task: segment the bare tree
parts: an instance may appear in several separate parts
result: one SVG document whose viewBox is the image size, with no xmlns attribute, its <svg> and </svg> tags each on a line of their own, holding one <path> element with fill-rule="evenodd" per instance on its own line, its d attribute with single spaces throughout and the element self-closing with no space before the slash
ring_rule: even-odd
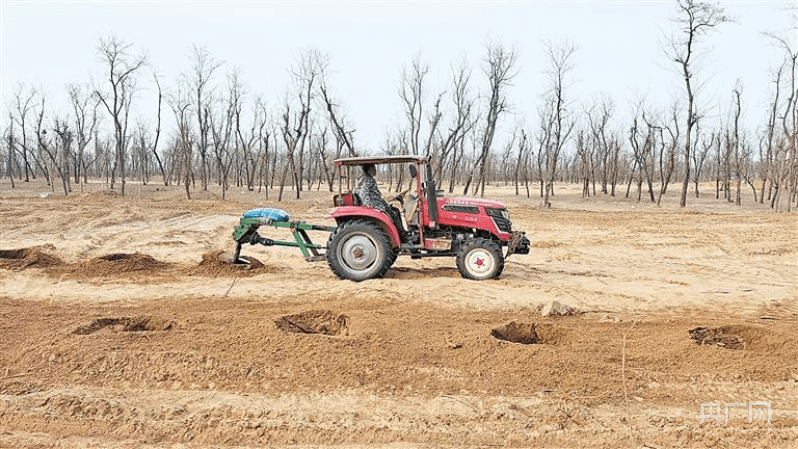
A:
<svg viewBox="0 0 798 449">
<path fill-rule="evenodd" d="M 605 97 L 598 102 L 588 111 L 587 116 L 589 122 L 591 133 L 591 138 L 596 149 L 597 150 L 595 156 L 597 160 L 593 165 L 598 167 L 601 185 L 601 193 L 608 194 L 608 186 L 613 170 L 612 164 L 615 159 L 613 152 L 614 148 L 609 133 L 608 127 L 614 111 L 614 106 L 613 101 Z"/>
<path fill-rule="evenodd" d="M 308 50 L 302 54 L 296 64 L 291 70 L 296 97 L 299 104 L 299 111 L 292 111 L 292 98 L 286 98 L 282 124 L 282 130 L 283 140 L 286 146 L 286 163 L 284 167 L 277 201 L 282 201 L 282 196 L 288 172 L 292 173 L 297 199 L 301 198 L 300 193 L 303 187 L 302 180 L 304 169 L 304 154 L 306 145 L 310 132 L 310 117 L 315 91 L 315 84 L 326 62 L 325 58 L 318 51 Z M 297 158 L 299 163 L 297 167 Z"/>
<path fill-rule="evenodd" d="M 765 192 L 767 185 L 768 196 L 770 200 L 774 183 L 771 177 L 773 173 L 774 162 L 774 150 L 778 136 L 778 128 L 779 102 L 782 78 L 786 68 L 785 64 L 782 64 L 775 70 L 773 82 L 774 88 L 773 98 L 768 111 L 767 123 L 759 144 L 759 171 L 761 182 L 761 187 L 759 200 L 760 204 L 764 203 Z"/>
<path fill-rule="evenodd" d="M 46 156 L 45 164 L 46 166 L 45 173 L 52 191 L 54 192 L 54 182 L 53 171 L 58 175 L 62 182 L 63 191 L 66 197 L 69 193 L 69 171 L 68 156 L 67 156 L 71 146 L 72 138 L 72 132 L 68 130 L 68 126 L 65 120 L 55 119 L 54 128 L 57 137 L 52 138 L 48 135 L 44 120 L 45 114 L 46 97 L 42 96 L 36 126 L 36 133 L 39 151 Z"/>
<path fill-rule="evenodd" d="M 582 185 L 582 197 L 587 199 L 590 195 L 590 180 L 593 179 L 594 172 L 593 159 L 595 148 L 594 142 L 586 134 L 585 130 L 579 130 L 576 134 L 576 153 L 577 175 Z"/>
<path fill-rule="evenodd" d="M 135 73 L 146 64 L 147 59 L 145 55 L 135 56 L 130 54 L 131 45 L 113 36 L 101 40 L 97 51 L 101 59 L 108 66 L 107 78 L 109 91 L 103 92 L 98 88 L 94 91 L 111 117 L 114 129 L 116 167 L 119 171 L 122 197 L 125 195 L 125 168 L 128 139 L 127 131 L 130 108 L 134 96 L 135 86 Z M 115 173 L 112 173 L 111 189 L 113 187 L 113 179 Z"/>
<path fill-rule="evenodd" d="M 692 153 L 694 171 L 692 170 L 696 198 L 699 198 L 699 183 L 701 179 L 701 173 L 710 150 L 715 144 L 720 145 L 719 136 L 713 131 L 708 138 L 703 138 L 701 149 L 696 144 L 695 149 Z M 700 135 L 697 129 L 696 136 Z"/>
<path fill-rule="evenodd" d="M 210 142 L 211 128 L 209 121 L 210 110 L 213 99 L 213 92 L 208 92 L 209 84 L 212 80 L 215 72 L 222 63 L 215 60 L 206 47 L 193 45 L 190 56 L 192 65 L 190 77 L 191 85 L 194 90 L 196 101 L 195 109 L 198 128 L 196 147 L 200 157 L 200 176 L 203 190 L 208 190 L 209 164 L 208 150 Z"/>
<path fill-rule="evenodd" d="M 474 186 L 474 192 L 479 189 L 480 195 L 484 197 L 484 190 L 486 179 L 486 170 L 488 158 L 495 134 L 496 129 L 500 116 L 507 111 L 506 89 L 510 86 L 513 79 L 517 73 L 514 69 L 518 56 L 516 51 L 505 48 L 502 43 L 488 44 L 484 70 L 488 77 L 490 93 L 484 127 L 481 134 L 480 145 L 480 154 L 475 167 L 477 174 L 476 182 Z"/>
<path fill-rule="evenodd" d="M 155 135 L 154 141 L 151 150 L 155 158 L 159 168 L 164 186 L 168 186 L 169 184 L 164 165 L 158 152 L 158 144 L 160 140 L 161 130 L 161 118 L 163 94 L 157 74 L 153 71 L 153 76 L 158 92 L 158 100 L 157 117 Z"/>
<path fill-rule="evenodd" d="M 457 160 L 457 149 L 462 147 L 462 143 L 467 133 L 475 124 L 473 109 L 476 99 L 470 96 L 469 92 L 470 70 L 464 59 L 457 68 L 452 67 L 452 79 L 453 89 L 452 100 L 455 113 L 447 132 L 441 140 L 439 151 L 439 157 L 435 177 L 442 184 L 444 166 L 450 161 L 451 172 L 450 191 L 453 191 L 453 183 L 456 176 Z"/>
<path fill-rule="evenodd" d="M 327 85 L 326 64 L 321 66 L 321 72 L 319 78 L 319 89 L 323 101 L 327 109 L 330 122 L 337 140 L 337 145 L 339 149 L 345 146 L 349 156 L 357 156 L 358 154 L 354 147 L 353 138 L 354 129 L 348 129 L 346 116 L 335 111 L 341 108 L 332 98 Z M 337 156 L 340 156 L 340 151 L 336 151 Z"/>
<path fill-rule="evenodd" d="M 438 127 L 441 121 L 443 115 L 440 104 L 442 100 L 444 93 L 441 93 L 435 101 L 433 111 L 428 118 L 429 131 L 422 154 L 426 157 L 432 156 L 432 144 L 434 138 L 438 132 Z M 435 157 L 433 159 L 433 165 L 438 162 Z"/>
<path fill-rule="evenodd" d="M 686 108 L 684 150 L 683 161 L 685 170 L 680 201 L 680 206 L 685 207 L 690 178 L 693 129 L 701 116 L 697 106 L 696 97 L 699 87 L 696 83 L 694 67 L 696 52 L 695 46 L 700 38 L 724 23 L 733 21 L 724 14 L 724 9 L 717 5 L 693 0 L 677 0 L 678 6 L 678 16 L 674 21 L 677 25 L 679 35 L 670 37 L 666 51 L 667 57 L 676 63 L 684 80 L 687 103 Z"/>
<path fill-rule="evenodd" d="M 408 138 L 410 150 L 413 155 L 419 155 L 419 138 L 423 113 L 423 93 L 424 79 L 429 71 L 429 66 L 421 61 L 421 57 L 419 53 L 413 60 L 409 70 L 406 66 L 402 71 L 400 92 L 400 96 L 404 104 L 405 112 L 408 122 Z"/>
<path fill-rule="evenodd" d="M 29 113 L 34 109 L 34 101 L 36 94 L 36 90 L 31 88 L 26 91 L 22 85 L 18 85 L 15 90 L 14 95 L 14 101 L 16 112 L 16 116 L 14 119 L 20 127 L 21 139 L 17 143 L 23 159 L 23 165 L 25 176 L 25 182 L 29 182 L 31 177 L 35 178 L 35 171 L 31 165 L 28 156 L 34 154 L 30 150 L 27 138 L 28 129 L 27 128 L 27 120 Z"/>
<path fill-rule="evenodd" d="M 741 144 L 739 122 L 742 108 L 741 98 L 742 85 L 739 80 L 733 92 L 733 112 L 732 129 L 730 135 L 730 145 L 733 149 L 735 170 L 736 192 L 735 190 L 735 204 L 741 207 L 741 184 L 743 176 L 743 159 L 740 148 Z"/>
<path fill-rule="evenodd" d="M 519 145 L 517 159 L 515 166 L 514 178 L 515 182 L 515 194 L 519 196 L 519 185 L 522 174 L 526 190 L 527 196 L 528 199 L 530 197 L 529 184 L 529 162 L 532 157 L 532 145 L 526 130 L 520 128 L 520 132 L 521 136 L 519 140 Z"/>
<path fill-rule="evenodd" d="M 259 184 L 259 192 L 261 192 L 264 185 L 264 181 L 269 172 L 270 165 L 272 176 L 274 175 L 276 164 L 276 159 L 277 151 L 272 149 L 271 143 L 276 135 L 274 120 L 271 120 L 264 100 L 260 98 L 256 102 L 256 108 L 260 111 L 258 115 L 261 125 L 257 127 L 259 129 L 257 158 L 259 162 L 258 166 Z M 268 187 L 265 193 L 268 200 Z M 270 164 L 270 156 L 273 162 Z"/>
<path fill-rule="evenodd" d="M 72 143 L 74 139 L 74 133 L 69 128 L 67 121 L 56 118 L 54 130 L 58 138 L 55 150 L 55 156 L 53 163 L 62 182 L 62 186 L 64 190 L 64 195 L 67 196 L 71 192 L 70 173 L 70 155 L 72 148 Z"/>
<path fill-rule="evenodd" d="M 207 109 L 206 119 L 211 132 L 211 142 L 218 172 L 219 183 L 222 191 L 222 200 L 226 199 L 226 194 L 228 187 L 228 177 L 230 168 L 234 161 L 230 147 L 230 143 L 236 135 L 240 136 L 240 121 L 242 91 L 238 72 L 236 71 L 228 76 L 229 84 L 228 95 L 221 114 L 210 108 Z M 245 166 L 248 160 L 245 151 Z M 235 144 L 236 150 L 239 144 Z M 248 180 L 252 178 L 248 176 Z"/>
<path fill-rule="evenodd" d="M 44 176 L 47 184 L 54 191 L 54 186 L 52 180 L 52 168 L 55 155 L 50 146 L 51 139 L 47 134 L 47 130 L 44 121 L 46 97 L 42 95 L 39 112 L 34 111 L 36 118 L 36 125 L 34 131 L 36 136 L 37 148 L 37 152 L 38 156 L 36 161 Z M 43 159 L 43 165 L 41 162 Z"/>
<path fill-rule="evenodd" d="M 642 184 L 645 179 L 647 184 L 649 196 L 652 203 L 656 201 L 654 196 L 652 176 L 654 158 L 652 154 L 653 144 L 656 134 L 655 128 L 651 126 L 647 126 L 647 130 L 644 134 L 637 122 L 641 119 L 636 115 L 633 120 L 629 138 L 634 157 L 634 165 L 630 175 L 629 184 L 627 188 L 627 198 L 629 195 L 629 190 L 632 180 L 637 172 L 636 178 L 638 197 L 638 201 L 641 201 L 642 191 Z"/>
<path fill-rule="evenodd" d="M 264 163 L 264 157 L 268 155 L 268 145 L 270 132 L 267 128 L 267 113 L 266 106 L 262 99 L 258 99 L 252 106 L 250 122 L 245 133 L 242 129 L 242 113 L 243 101 L 240 82 L 235 73 L 230 75 L 230 91 L 228 95 L 228 111 L 232 112 L 231 120 L 234 120 L 235 147 L 241 152 L 243 159 L 242 164 L 244 168 L 246 185 L 249 191 L 254 191 L 255 175 L 260 172 L 260 165 Z"/>
<path fill-rule="evenodd" d="M 130 167 L 130 172 L 136 175 L 141 181 L 144 186 L 150 181 L 151 157 L 150 149 L 151 145 L 149 138 L 148 126 L 141 117 L 136 122 L 133 132 L 131 136 Z"/>
<path fill-rule="evenodd" d="M 74 168 L 75 182 L 79 184 L 82 191 L 83 185 L 81 182 L 81 173 L 85 168 L 84 157 L 85 150 L 92 139 L 98 120 L 97 110 L 99 105 L 99 101 L 95 97 L 91 91 L 89 86 L 83 87 L 75 84 L 68 86 L 69 94 L 74 114 L 75 135 L 77 142 L 76 154 Z M 87 173 L 83 172 L 83 179 L 86 180 Z"/>
<path fill-rule="evenodd" d="M 167 98 L 174 115 L 177 128 L 177 135 L 175 138 L 173 147 L 173 169 L 177 171 L 178 180 L 182 173 L 182 178 L 185 188 L 187 199 L 191 199 L 190 192 L 190 186 L 193 175 L 193 167 L 192 163 L 193 155 L 194 138 L 191 132 L 190 120 L 188 115 L 192 102 L 189 98 L 187 93 L 187 89 L 184 83 L 179 83 L 177 92 Z"/>
<path fill-rule="evenodd" d="M 355 148 L 354 139 L 355 129 L 351 127 L 341 106 L 333 99 L 329 89 L 328 82 L 327 61 L 325 57 L 318 80 L 318 86 L 323 104 L 326 109 L 335 144 L 334 159 L 341 158 L 344 148 L 350 157 L 359 156 Z M 327 128 L 325 127 L 323 132 L 319 134 L 316 149 L 318 159 L 319 169 L 323 172 L 328 184 L 329 191 L 333 192 L 336 175 L 337 171 L 330 168 L 327 156 Z"/>
<path fill-rule="evenodd" d="M 788 95 L 784 103 L 781 119 L 784 155 L 779 164 L 782 168 L 777 175 L 777 191 L 772 203 L 778 210 L 782 196 L 787 197 L 787 211 L 791 211 L 792 198 L 795 193 L 796 185 L 795 178 L 798 171 L 798 91 L 796 87 L 796 75 L 798 71 L 798 50 L 794 50 L 787 40 L 771 35 L 784 50 L 784 66 L 788 76 Z"/>
<path fill-rule="evenodd" d="M 550 42 L 547 46 L 547 54 L 550 66 L 548 70 L 549 82 L 548 90 L 544 98 L 544 104 L 541 111 L 541 127 L 538 139 L 540 146 L 538 165 L 541 177 L 542 203 L 543 207 L 551 207 L 550 197 L 553 193 L 553 188 L 557 173 L 559 158 L 563 148 L 575 125 L 575 121 L 570 118 L 565 95 L 565 78 L 573 68 L 571 60 L 576 49 L 574 45 L 568 43 L 554 44 Z"/>
<path fill-rule="evenodd" d="M 642 117 L 649 131 L 648 143 L 651 147 L 652 159 L 657 164 L 660 184 L 660 189 L 656 200 L 657 206 L 660 206 L 662 197 L 666 193 L 676 167 L 676 157 L 680 136 L 680 129 L 678 125 L 677 108 L 675 105 L 672 109 L 671 120 L 663 120 L 657 117 L 653 118 L 647 116 L 645 112 L 642 113 Z M 668 131 L 668 138 L 665 137 L 665 131 Z M 698 134 L 696 125 L 696 135 Z"/>
<path fill-rule="evenodd" d="M 14 178 L 16 165 L 15 154 L 16 150 L 15 147 L 14 124 L 13 115 L 9 113 L 9 126 L 4 132 L 3 141 L 7 148 L 6 168 L 7 168 L 6 172 L 10 180 L 12 189 L 16 188 Z"/>
</svg>

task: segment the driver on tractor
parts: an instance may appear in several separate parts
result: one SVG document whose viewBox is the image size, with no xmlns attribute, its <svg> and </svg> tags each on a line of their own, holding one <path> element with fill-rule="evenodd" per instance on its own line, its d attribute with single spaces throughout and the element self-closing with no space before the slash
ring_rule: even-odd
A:
<svg viewBox="0 0 798 449">
<path fill-rule="evenodd" d="M 374 178 L 376 174 L 376 168 L 374 164 L 362 164 L 363 173 L 358 179 L 355 188 L 353 192 L 360 198 L 362 205 L 384 212 L 390 217 L 396 227 L 402 241 L 410 244 L 416 237 L 415 233 L 406 231 L 402 221 L 401 212 L 395 207 L 391 206 L 383 199 L 378 186 Z"/>
</svg>

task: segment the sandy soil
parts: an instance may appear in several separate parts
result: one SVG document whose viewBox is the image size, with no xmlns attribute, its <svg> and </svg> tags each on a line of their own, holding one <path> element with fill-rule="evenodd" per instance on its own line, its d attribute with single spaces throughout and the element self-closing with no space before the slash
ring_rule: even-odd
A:
<svg viewBox="0 0 798 449">
<path fill-rule="evenodd" d="M 256 192 L 231 191 L 227 202 L 210 192 L 196 192 L 192 201 L 183 200 L 181 188 L 128 184 L 129 197 L 122 199 L 96 183 L 67 198 L 48 194 L 45 185 L 33 182 L 12 190 L 6 180 L 0 184 L 0 447 L 118 448 L 227 447 L 653 447 L 796 447 L 798 426 L 798 215 L 752 206 L 740 208 L 714 199 L 707 185 L 705 197 L 683 210 L 668 196 L 662 208 L 621 198 L 581 198 L 579 186 L 560 186 L 551 210 L 539 210 L 537 200 L 515 195 L 511 187 L 491 187 L 485 195 L 508 204 L 515 228 L 526 231 L 533 245 L 529 256 L 510 256 L 501 279 L 483 282 L 462 280 L 451 259 L 399 260 L 383 279 L 356 283 L 338 280 L 324 262 L 305 262 L 297 249 L 245 247 L 243 252 L 260 262 L 247 269 L 222 261 L 233 248 L 232 233 L 241 211 L 278 203 Z M 279 205 L 297 219 L 324 225 L 331 206 L 330 193 L 312 191 Z M 729 404 L 729 421 L 701 420 L 701 403 Z M 575 316 L 541 316 L 541 308 L 554 299 L 579 311 Z M 770 402 L 772 419 L 747 419 L 749 402 Z M 523 334 L 525 345 L 499 338 L 508 330 Z M 314 240 L 325 243 L 327 234 L 315 233 Z"/>
</svg>

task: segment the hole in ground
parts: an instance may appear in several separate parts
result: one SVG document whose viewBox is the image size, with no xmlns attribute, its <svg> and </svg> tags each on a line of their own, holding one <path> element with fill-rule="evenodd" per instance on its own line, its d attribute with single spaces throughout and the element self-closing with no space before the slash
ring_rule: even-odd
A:
<svg viewBox="0 0 798 449">
<path fill-rule="evenodd" d="M 80 326 L 73 331 L 73 334 L 82 335 L 87 335 L 92 334 L 106 328 L 114 332 L 134 332 L 157 331 L 167 331 L 172 330 L 175 324 L 174 321 L 155 317 L 121 317 L 119 318 L 98 318 Z"/>
<path fill-rule="evenodd" d="M 15 270 L 19 270 L 36 267 L 49 267 L 62 265 L 63 261 L 57 257 L 49 254 L 38 248 L 25 248 L 21 249 L 0 250 L 0 268 Z"/>
<path fill-rule="evenodd" d="M 14 260 L 23 259 L 27 256 L 25 255 L 31 250 L 27 249 L 14 249 L 10 250 L 0 250 L 0 258 L 5 259 L 9 259 Z"/>
<path fill-rule="evenodd" d="M 512 320 L 511 322 L 503 326 L 495 328 L 491 330 L 491 335 L 498 339 L 515 343 L 526 344 L 533 344 L 542 343 L 537 331 L 535 323 L 520 323 Z"/>
<path fill-rule="evenodd" d="M 313 310 L 305 312 L 281 317 L 274 321 L 278 329 L 290 333 L 319 334 L 335 336 L 343 334 L 349 336 L 349 330 L 348 329 L 350 320 L 348 316 L 341 314 L 336 314 L 329 310 Z"/>
<path fill-rule="evenodd" d="M 134 260 L 138 258 L 137 255 L 133 254 L 119 253 L 114 253 L 116 254 L 111 254 L 98 257 L 98 259 L 108 261 L 123 261 Z"/>
<path fill-rule="evenodd" d="M 729 349 L 745 349 L 746 343 L 739 334 L 741 329 L 737 326 L 723 326 L 718 328 L 698 327 L 689 330 L 692 339 L 699 345 L 713 345 Z"/>
<path fill-rule="evenodd" d="M 122 271 L 135 271 L 156 270 L 166 268 L 168 264 L 157 260 L 151 256 L 139 253 L 130 254 L 122 253 L 116 253 L 98 257 L 95 261 L 111 262 L 114 269 Z"/>
</svg>

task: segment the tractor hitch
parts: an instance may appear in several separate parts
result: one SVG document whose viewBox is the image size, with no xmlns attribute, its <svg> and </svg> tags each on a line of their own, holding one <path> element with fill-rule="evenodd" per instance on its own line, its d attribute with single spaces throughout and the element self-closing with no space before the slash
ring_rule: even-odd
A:
<svg viewBox="0 0 798 449">
<path fill-rule="evenodd" d="M 529 254 L 530 250 L 530 240 L 526 237 L 525 232 L 519 231 L 513 231 L 512 236 L 507 246 L 507 253 L 505 258 L 510 256 L 512 254 L 520 254 L 524 255 Z"/>
</svg>

